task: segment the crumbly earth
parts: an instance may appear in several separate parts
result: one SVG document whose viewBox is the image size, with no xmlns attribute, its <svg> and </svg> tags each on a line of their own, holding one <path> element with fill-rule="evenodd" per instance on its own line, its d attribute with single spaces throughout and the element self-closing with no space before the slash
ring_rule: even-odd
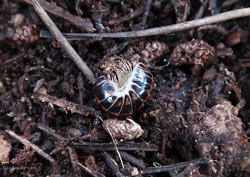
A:
<svg viewBox="0 0 250 177">
<path fill-rule="evenodd" d="M 116 56 L 126 59 L 136 58 L 146 63 L 154 75 L 155 85 L 150 98 L 142 109 L 131 116 L 116 118 L 122 120 L 131 119 L 141 126 L 144 133 L 138 139 L 118 141 L 117 144 L 125 144 L 121 153 L 125 168 L 123 169 L 114 147 L 106 144 L 113 141 L 103 128 L 101 120 L 115 118 L 102 110 L 93 99 L 93 87 L 62 48 L 60 43 L 53 39 L 39 37 L 40 32 L 47 29 L 30 5 L 23 1 L 5 0 L 0 2 L 0 122 L 1 152 L 0 176 L 87 176 L 117 176 L 230 176 L 245 177 L 250 176 L 250 145 L 249 141 L 250 131 L 250 53 L 249 18 L 240 18 L 216 24 L 165 35 L 157 35 L 152 37 L 123 39 L 93 38 L 69 42 L 94 73 L 97 78 L 103 75 L 102 64 L 111 57 Z M 146 23 L 143 25 L 146 0 L 121 0 L 86 1 L 57 0 L 49 2 L 55 11 L 60 7 L 59 15 L 48 14 L 62 32 L 70 33 L 93 32 L 92 26 L 97 33 L 131 31 L 168 25 L 213 15 L 218 13 L 250 6 L 250 1 L 240 1 L 236 3 L 230 0 L 213 1 L 175 0 L 170 1 L 158 0 L 152 1 Z M 143 170 L 148 167 L 170 165 L 202 158 L 208 159 L 208 163 L 201 165 L 190 164 L 182 168 L 154 174 L 144 175 Z M 8 135 L 7 129 L 36 145 L 55 160 L 53 164 L 35 151 L 32 147 L 23 145 L 19 140 Z M 80 17 L 87 27 L 82 28 L 72 22 L 75 17 Z M 59 16 L 63 13 L 71 13 L 71 21 Z M 129 148 L 134 148 L 132 152 Z"/>
</svg>

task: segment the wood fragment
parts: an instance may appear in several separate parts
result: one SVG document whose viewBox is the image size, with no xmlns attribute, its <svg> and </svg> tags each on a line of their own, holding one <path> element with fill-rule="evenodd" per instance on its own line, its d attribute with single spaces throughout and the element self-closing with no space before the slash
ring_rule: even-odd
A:
<svg viewBox="0 0 250 177">
<path fill-rule="evenodd" d="M 53 136 L 54 137 L 60 142 L 62 142 L 66 140 L 67 139 L 62 136 L 56 133 L 56 131 L 45 125 L 39 124 L 35 125 L 41 130 L 42 130 L 46 133 Z"/>
<path fill-rule="evenodd" d="M 80 105 L 83 105 L 83 101 L 85 96 L 84 93 L 85 89 L 84 91 L 84 82 L 82 77 L 82 73 L 79 73 L 78 77 L 77 78 L 77 83 L 78 87 L 79 95 L 78 101 Z"/>
<path fill-rule="evenodd" d="M 50 155 L 52 155 L 65 148 L 70 144 L 73 139 L 67 139 L 57 133 L 56 132 L 56 131 L 45 125 L 41 124 L 37 124 L 37 128 L 41 129 L 42 130 L 47 134 L 52 136 L 56 138 L 58 143 L 59 143 L 59 146 L 55 148 L 55 149 L 50 152 Z"/>
<path fill-rule="evenodd" d="M 223 2 L 221 6 L 221 8 L 229 8 L 234 5 L 241 2 L 243 0 L 227 0 Z"/>
<path fill-rule="evenodd" d="M 114 144 L 114 146 L 120 161 L 122 166 L 122 168 L 124 168 L 124 164 L 119 151 L 117 145 L 118 144 L 116 139 L 115 138 L 112 134 L 109 128 L 105 131 L 107 131 L 111 137 Z"/>
<path fill-rule="evenodd" d="M 9 156 L 12 149 L 11 143 L 5 140 L 3 135 L 0 135 L 0 162 L 2 165 L 9 164 Z"/>
<path fill-rule="evenodd" d="M 182 31 L 187 30 L 205 25 L 217 23 L 233 19 L 240 18 L 248 16 L 250 16 L 250 8 L 244 8 L 240 9 L 229 11 L 215 15 L 199 19 L 194 20 L 166 26 L 152 28 L 143 30 L 131 31 L 124 32 L 108 33 L 65 33 L 63 34 L 69 38 L 78 38 L 79 41 L 82 38 L 91 37 L 112 38 L 123 38 L 140 37 L 158 35 L 165 35 L 170 33 Z M 43 37 L 43 34 L 40 33 L 40 37 Z"/>
<path fill-rule="evenodd" d="M 146 5 L 144 14 L 140 25 L 142 26 L 142 29 L 144 29 L 147 21 L 147 19 L 150 9 L 152 2 L 152 0 L 144 0 L 146 1 Z"/>
<path fill-rule="evenodd" d="M 79 177 L 81 176 L 81 172 L 80 168 L 78 164 L 78 157 L 74 148 L 68 146 L 67 148 L 69 152 L 70 157 L 73 169 L 74 169 L 74 177 Z"/>
<path fill-rule="evenodd" d="M 208 2 L 208 0 L 205 0 L 200 7 L 198 11 L 195 15 L 194 19 L 200 19 L 203 15 L 203 14 Z"/>
<path fill-rule="evenodd" d="M 124 160 L 129 162 L 140 168 L 144 168 L 145 167 L 145 163 L 141 160 L 140 160 L 133 156 L 125 152 L 120 152 L 121 156 Z"/>
<path fill-rule="evenodd" d="M 33 89 L 33 93 L 37 93 L 40 89 L 44 83 L 46 81 L 44 80 L 46 79 L 42 78 L 38 80 L 35 85 L 35 88 Z"/>
<path fill-rule="evenodd" d="M 117 145 L 118 149 L 124 151 L 147 151 L 151 152 L 158 151 L 158 147 L 157 146 L 152 144 L 136 143 L 120 143 L 118 144 Z M 72 145 L 74 148 L 79 149 L 93 150 L 100 151 L 115 151 L 115 148 L 113 143 L 89 143 L 85 142 L 81 143 L 74 143 L 73 141 Z"/>
<path fill-rule="evenodd" d="M 123 176 L 119 169 L 119 167 L 115 160 L 106 152 L 104 152 L 104 157 L 107 164 L 111 169 L 112 170 L 114 175 L 117 177 L 123 177 L 124 175 Z"/>
<path fill-rule="evenodd" d="M 79 161 L 78 164 L 85 172 L 87 172 L 90 176 L 95 177 L 105 177 L 105 175 L 104 175 L 99 172 L 93 171 L 80 163 Z"/>
<path fill-rule="evenodd" d="M 171 170 L 175 170 L 189 166 L 190 164 L 194 164 L 192 165 L 196 166 L 210 163 L 210 160 L 206 159 L 198 159 L 190 161 L 174 164 L 172 165 L 161 166 L 153 167 L 144 168 L 141 172 L 143 174 L 151 174 L 158 173 L 167 172 Z"/>
<path fill-rule="evenodd" d="M 95 115 L 99 114 L 98 112 L 94 111 L 94 109 L 87 106 L 76 104 L 78 103 L 71 102 L 64 99 L 59 98 L 45 94 L 41 93 L 40 93 L 32 95 L 34 96 L 31 97 L 34 98 L 41 100 L 43 102 L 47 102 L 60 107 L 66 110 L 68 110 L 72 112 L 73 113 L 77 113 L 81 115 L 85 115 L 90 113 Z"/>
<path fill-rule="evenodd" d="M 129 14 L 124 16 L 117 19 L 112 19 L 107 23 L 110 25 L 117 25 L 124 22 L 128 21 L 142 14 L 144 10 L 144 9 L 145 8 L 141 7 L 137 9 L 136 10 Z"/>
<path fill-rule="evenodd" d="M 23 58 L 26 54 L 25 52 L 20 54 L 19 54 L 11 58 L 4 61 L 1 65 L 4 65 L 9 64 L 13 62 L 15 62 L 19 60 L 22 60 Z"/>
<path fill-rule="evenodd" d="M 48 12 L 64 19 L 71 23 L 87 32 L 94 32 L 95 30 L 95 28 L 94 28 L 83 20 L 83 19 L 77 16 L 75 16 L 71 14 L 67 11 L 66 11 L 59 7 L 55 5 L 43 0 L 39 0 L 40 5 Z M 32 5 L 32 0 L 20 0 L 28 4 Z"/>
<path fill-rule="evenodd" d="M 59 171 L 59 168 L 56 162 L 53 157 L 52 157 L 41 149 L 36 145 L 32 143 L 23 137 L 22 137 L 18 135 L 14 132 L 10 130 L 5 130 L 5 132 L 15 139 L 20 142 L 24 145 L 28 147 L 30 147 L 34 150 L 41 156 L 49 161 L 57 172 Z"/>
<path fill-rule="evenodd" d="M 96 81 L 95 77 L 93 73 L 87 65 L 81 58 L 70 44 L 62 34 L 51 19 L 50 18 L 38 2 L 37 0 L 32 0 L 33 4 L 35 10 L 43 21 L 47 27 L 53 35 L 62 46 L 69 56 L 75 63 L 78 67 L 84 74 L 89 81 L 90 81 L 93 85 Z"/>
</svg>

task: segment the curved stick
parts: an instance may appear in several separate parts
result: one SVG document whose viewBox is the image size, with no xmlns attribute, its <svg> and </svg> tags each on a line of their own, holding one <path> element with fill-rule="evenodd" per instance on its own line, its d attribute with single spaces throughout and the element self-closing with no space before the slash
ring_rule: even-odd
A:
<svg viewBox="0 0 250 177">
<path fill-rule="evenodd" d="M 86 41 L 86 37 L 92 37 L 113 38 L 123 38 L 136 37 L 140 37 L 158 35 L 166 34 L 190 29 L 210 24 L 217 23 L 233 19 L 238 18 L 249 16 L 250 16 L 250 8 L 241 8 L 243 9 L 234 10 L 211 16 L 203 18 L 171 25 L 159 27 L 152 28 L 144 30 L 130 31 L 126 32 L 106 33 L 64 33 L 65 37 L 70 40 L 71 38 L 79 40 L 81 39 Z M 47 34 L 42 34 L 41 32 L 40 37 L 51 37 Z"/>
<path fill-rule="evenodd" d="M 45 24 L 52 34 L 62 46 L 67 53 L 70 57 L 75 63 L 78 67 L 84 74 L 90 82 L 94 84 L 96 81 L 94 74 L 73 48 L 67 40 L 62 34 L 51 19 L 50 18 L 41 6 L 37 0 L 32 0 L 33 6 L 35 10 Z"/>
</svg>

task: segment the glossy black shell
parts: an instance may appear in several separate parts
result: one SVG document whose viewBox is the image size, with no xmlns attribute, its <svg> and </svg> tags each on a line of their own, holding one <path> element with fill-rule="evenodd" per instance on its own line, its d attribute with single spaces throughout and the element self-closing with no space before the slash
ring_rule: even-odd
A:
<svg viewBox="0 0 250 177">
<path fill-rule="evenodd" d="M 154 83 L 153 76 L 146 65 L 140 62 L 135 65 L 136 66 L 130 65 L 125 69 L 122 72 L 118 72 L 122 69 L 120 67 L 117 71 L 120 75 L 117 76 L 117 72 L 116 74 L 111 76 L 107 79 L 101 81 L 95 86 L 94 91 L 94 95 L 96 100 L 104 110 L 115 116 L 120 116 L 131 115 L 135 111 L 139 110 L 143 107 L 145 102 L 149 99 Z"/>
</svg>

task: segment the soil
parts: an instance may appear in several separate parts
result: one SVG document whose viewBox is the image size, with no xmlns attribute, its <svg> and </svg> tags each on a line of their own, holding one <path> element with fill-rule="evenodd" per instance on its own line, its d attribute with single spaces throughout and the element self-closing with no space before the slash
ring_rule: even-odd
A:
<svg viewBox="0 0 250 177">
<path fill-rule="evenodd" d="M 250 176 L 250 51 L 250 17 L 244 17 L 171 34 L 137 38 L 90 38 L 83 40 L 71 40 L 70 43 L 94 73 L 96 78 L 103 76 L 104 64 L 110 57 L 129 60 L 138 59 L 144 62 L 150 69 L 154 77 L 155 85 L 150 97 L 143 108 L 129 116 L 116 117 L 104 112 L 94 99 L 93 86 L 87 79 L 55 39 L 40 37 L 39 32 L 48 30 L 27 0 L 5 0 L 0 2 L 0 163 L 0 176 L 181 176 Z M 53 5 L 55 12 L 58 7 L 64 9 L 54 14 L 47 12 L 62 33 L 81 33 L 85 32 L 108 33 L 128 31 L 164 26 L 196 19 L 250 6 L 249 1 L 183 0 L 155 0 L 151 2 L 147 0 L 88 0 L 84 1 L 57 0 L 48 2 Z M 129 118 L 141 126 L 144 133 L 138 139 L 138 134 L 128 138 L 119 135 L 114 141 L 102 126 L 102 120 L 115 119 L 114 126 Z M 62 18 L 66 13 L 71 13 L 70 19 Z M 116 145 L 118 147 L 123 163 L 117 154 Z M 43 152 L 38 153 L 34 145 Z M 18 137 L 13 136 L 10 132 L 14 132 Z M 149 13 L 144 13 L 149 6 Z M 25 144 L 21 140 L 28 140 Z M 161 170 L 156 173 L 155 168 Z M 180 163 L 185 163 L 180 168 Z M 75 24 L 80 22 L 84 25 Z"/>
</svg>

